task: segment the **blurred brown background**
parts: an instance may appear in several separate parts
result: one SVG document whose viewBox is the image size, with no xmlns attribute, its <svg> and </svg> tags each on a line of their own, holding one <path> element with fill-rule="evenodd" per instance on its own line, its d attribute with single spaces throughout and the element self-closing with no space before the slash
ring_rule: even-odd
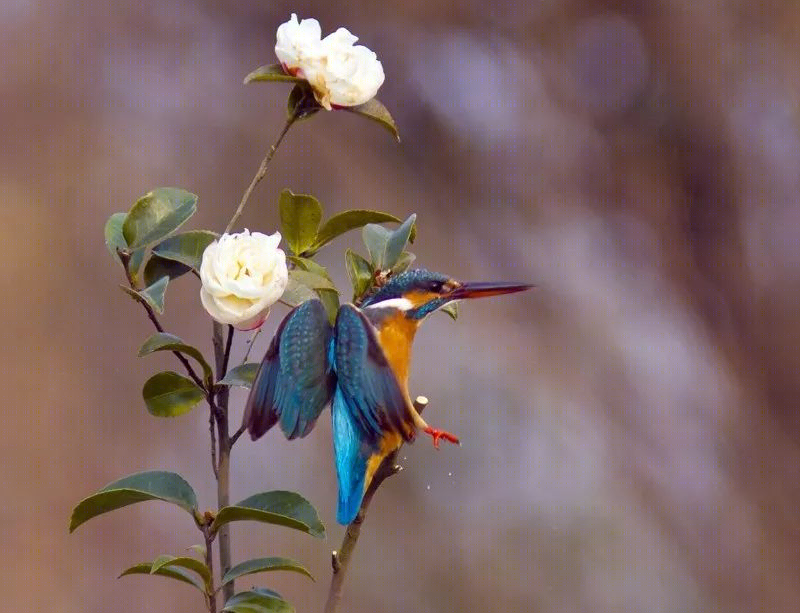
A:
<svg viewBox="0 0 800 613">
<path fill-rule="evenodd" d="M 150 468 L 186 474 L 207 508 L 214 504 L 204 410 L 169 421 L 149 417 L 140 398 L 141 383 L 158 368 L 174 367 L 170 356 L 134 357 L 151 330 L 140 309 L 115 286 L 123 279 L 102 244 L 102 223 L 155 185 L 176 185 L 200 194 L 200 210 L 191 227 L 222 228 L 281 124 L 288 85 L 240 85 L 247 71 L 273 60 L 274 30 L 292 12 L 321 19 L 324 34 L 344 24 L 380 55 L 388 78 L 379 95 L 395 115 L 404 140 L 399 147 L 378 127 L 345 113 L 322 114 L 292 130 L 242 220 L 245 226 L 269 232 L 277 227 L 276 197 L 282 187 L 316 194 L 329 212 L 361 206 L 420 216 L 418 263 L 462 278 L 534 281 L 538 291 L 464 306 L 459 323 L 436 315 L 418 336 L 411 391 L 429 396 L 428 421 L 459 434 L 465 445 L 436 452 L 424 441 L 404 449 L 405 472 L 385 484 L 376 499 L 350 570 L 343 611 L 727 612 L 800 610 L 799 288 L 798 111 L 800 8 L 792 0 L 590 1 L 493 3 L 429 1 L 390 6 L 357 0 L 342 4 L 190 1 L 47 3 L 7 0 L 0 5 L 0 208 L 4 401 L 2 547 L 7 585 L 3 608 L 10 611 L 199 611 L 203 606 L 195 591 L 162 578 L 115 577 L 125 566 L 192 545 L 198 536 L 181 511 L 160 503 L 137 505 L 93 521 L 67 536 L 69 511 L 80 498 L 124 474 Z M 279 573 L 239 583 L 275 586 L 302 611 L 320 611 L 329 580 L 329 554 L 343 534 L 334 520 L 335 486 L 327 413 L 310 437 L 290 445 L 275 432 L 256 444 L 244 439 L 234 450 L 233 500 L 273 487 L 297 489 L 316 503 L 330 532 L 326 542 L 255 524 L 238 524 L 233 533 L 235 562 L 258 555 L 291 555 L 309 566 L 319 581 Z M 210 352 L 210 327 L 190 277 L 169 288 L 167 327 Z M 341 286 L 347 284 L 340 256 L 352 238 L 322 253 Z M 238 422 L 243 397 L 237 394 L 233 421 Z"/>
</svg>

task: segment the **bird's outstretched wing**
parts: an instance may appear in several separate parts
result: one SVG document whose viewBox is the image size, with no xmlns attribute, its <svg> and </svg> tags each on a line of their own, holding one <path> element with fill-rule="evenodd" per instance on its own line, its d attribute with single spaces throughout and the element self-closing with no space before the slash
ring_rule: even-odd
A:
<svg viewBox="0 0 800 613">
<path fill-rule="evenodd" d="M 292 310 L 282 321 L 256 374 L 245 409 L 243 422 L 254 440 L 263 435 L 279 420 L 281 429 L 288 439 L 305 436 L 310 432 L 323 408 L 331 399 L 335 385 L 335 378 L 329 356 L 329 349 L 332 338 L 332 329 L 322 302 L 314 298 L 305 302 Z"/>
<path fill-rule="evenodd" d="M 345 305 L 340 308 L 336 322 L 334 348 L 334 368 L 338 379 L 332 408 L 334 447 L 339 487 L 338 521 L 343 524 L 351 523 L 358 511 L 365 491 L 374 473 L 386 455 L 414 436 L 414 423 L 406 393 L 401 388 L 377 340 L 371 324 L 357 308 L 351 305 Z"/>
</svg>

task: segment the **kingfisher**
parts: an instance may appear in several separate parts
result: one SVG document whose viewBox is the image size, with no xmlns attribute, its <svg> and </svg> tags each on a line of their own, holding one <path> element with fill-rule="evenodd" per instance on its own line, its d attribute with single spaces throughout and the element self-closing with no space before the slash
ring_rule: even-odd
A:
<svg viewBox="0 0 800 613">
<path fill-rule="evenodd" d="M 288 439 L 307 436 L 325 407 L 331 402 L 333 442 L 339 490 L 337 521 L 345 526 L 355 519 L 365 492 L 382 461 L 405 442 L 411 442 L 419 430 L 430 436 L 437 449 L 441 439 L 458 445 L 459 439 L 451 433 L 430 426 L 415 409 L 407 388 L 412 345 L 417 329 L 428 316 L 452 301 L 520 292 L 534 287 L 530 284 L 502 282 L 460 282 L 438 273 L 418 269 L 402 273 L 392 278 L 359 306 L 348 304 L 341 305 L 332 327 L 322 303 L 317 299 L 309 300 L 294 308 L 281 322 L 258 369 L 245 408 L 243 423 L 253 440 L 258 439 L 277 423 Z"/>
</svg>

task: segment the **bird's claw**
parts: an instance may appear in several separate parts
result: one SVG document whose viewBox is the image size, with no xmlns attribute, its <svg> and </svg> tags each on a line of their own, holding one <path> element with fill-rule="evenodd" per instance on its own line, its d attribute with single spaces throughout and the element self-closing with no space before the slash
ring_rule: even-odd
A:
<svg viewBox="0 0 800 613">
<path fill-rule="evenodd" d="M 439 449 L 439 439 L 445 440 L 453 444 L 460 445 L 459 439 L 454 435 L 446 431 L 430 427 L 424 428 L 424 432 L 432 437 L 434 448 Z"/>
</svg>

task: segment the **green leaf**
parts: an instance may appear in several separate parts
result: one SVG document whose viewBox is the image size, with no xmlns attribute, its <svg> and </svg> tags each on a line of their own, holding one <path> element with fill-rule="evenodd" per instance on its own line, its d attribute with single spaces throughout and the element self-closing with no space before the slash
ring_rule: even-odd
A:
<svg viewBox="0 0 800 613">
<path fill-rule="evenodd" d="M 236 386 L 250 388 L 260 365 L 259 363 L 245 363 L 229 370 L 223 379 L 217 383 L 221 385 Z"/>
<path fill-rule="evenodd" d="M 320 288 L 315 290 L 327 312 L 330 323 L 333 325 L 334 323 L 340 307 L 339 296 L 338 291 Z"/>
<path fill-rule="evenodd" d="M 141 247 L 141 248 L 133 250 L 130 254 L 128 265 L 128 269 L 134 279 L 138 278 L 139 271 L 144 260 L 146 252 L 146 247 Z"/>
<path fill-rule="evenodd" d="M 288 491 L 271 491 L 254 495 L 232 506 L 227 506 L 220 509 L 210 529 L 213 533 L 221 526 L 233 521 L 239 521 L 250 520 L 284 526 L 308 533 L 313 536 L 321 538 L 325 536 L 325 529 L 311 503 L 297 493 Z"/>
<path fill-rule="evenodd" d="M 371 265 L 367 260 L 357 253 L 347 248 L 345 256 L 347 273 L 354 291 L 354 299 L 364 294 L 372 283 L 374 271 Z"/>
<path fill-rule="evenodd" d="M 380 270 L 383 268 L 387 243 L 392 234 L 391 231 L 379 225 L 373 224 L 368 224 L 364 226 L 362 233 L 363 240 L 368 251 L 373 269 Z"/>
<path fill-rule="evenodd" d="M 186 510 L 194 516 L 197 506 L 196 496 L 190 485 L 179 474 L 162 471 L 148 471 L 135 474 L 110 483 L 96 493 L 82 500 L 73 511 L 70 524 L 70 532 L 74 531 L 78 526 L 94 517 L 131 504 L 151 500 L 160 500 L 174 504 Z"/>
<path fill-rule="evenodd" d="M 154 574 L 160 576 L 168 577 L 192 585 L 205 594 L 206 590 L 203 585 L 199 582 L 195 576 L 181 568 L 161 568 L 154 573 L 151 573 L 152 562 L 145 562 L 133 566 L 127 569 L 120 574 L 118 578 L 129 575 L 138 574 L 147 575 Z"/>
<path fill-rule="evenodd" d="M 205 559 L 207 552 L 207 547 L 203 544 L 197 544 L 186 548 L 192 551 L 202 559 Z"/>
<path fill-rule="evenodd" d="M 287 74 L 284 70 L 281 64 L 268 64 L 260 67 L 252 71 L 244 78 L 243 83 L 248 84 L 254 82 L 302 82 L 304 79 Z"/>
<path fill-rule="evenodd" d="M 312 255 L 325 245 L 344 233 L 364 226 L 369 223 L 378 224 L 388 222 L 401 223 L 402 220 L 390 214 L 377 211 L 357 209 L 342 212 L 325 221 L 319 230 L 312 246 L 306 251 L 304 255 Z"/>
<path fill-rule="evenodd" d="M 229 599 L 225 604 L 222 611 L 232 613 L 294 613 L 295 608 L 285 601 L 275 592 L 271 590 L 260 588 L 254 588 L 254 589 L 236 594 Z"/>
<path fill-rule="evenodd" d="M 166 239 L 153 247 L 153 252 L 163 258 L 181 263 L 199 271 L 203 253 L 208 246 L 219 236 L 211 231 L 199 230 L 180 233 Z"/>
<path fill-rule="evenodd" d="M 123 223 L 123 235 L 129 247 L 133 249 L 148 245 L 166 236 L 181 226 L 196 210 L 197 196 L 181 189 L 175 188 L 157 188 L 139 199 L 131 209 Z"/>
<path fill-rule="evenodd" d="M 321 289 L 330 290 L 336 292 L 338 291 L 336 287 L 329 278 L 327 278 L 315 273 L 298 269 L 289 271 L 289 277 L 301 284 L 313 289 Z"/>
<path fill-rule="evenodd" d="M 161 278 L 148 287 L 143 290 L 134 290 L 128 286 L 120 285 L 121 289 L 137 301 L 149 304 L 153 309 L 159 313 L 163 313 L 165 292 L 170 278 L 165 276 Z"/>
<path fill-rule="evenodd" d="M 456 300 L 445 305 L 439 309 L 441 312 L 445 313 L 449 316 L 455 321 L 458 318 L 459 310 L 458 302 Z"/>
<path fill-rule="evenodd" d="M 177 557 L 166 555 L 160 557 L 153 561 L 151 568 L 151 574 L 157 574 L 158 570 L 164 568 L 173 568 L 178 567 L 187 569 L 196 573 L 200 576 L 209 592 L 211 591 L 211 586 L 212 580 L 211 573 L 207 565 L 196 558 L 188 557 Z"/>
<path fill-rule="evenodd" d="M 205 379 L 209 381 L 213 379 L 212 369 L 200 351 L 194 347 L 186 343 L 177 336 L 167 333 L 160 332 L 153 335 L 145 341 L 138 353 L 138 357 L 142 357 L 157 351 L 177 351 L 190 356 L 196 360 L 200 365 L 204 372 Z"/>
<path fill-rule="evenodd" d="M 123 223 L 128 213 L 121 212 L 112 214 L 107 221 L 104 228 L 105 243 L 109 251 L 114 259 L 119 262 L 119 256 L 117 250 L 126 250 L 128 246 L 123 235 L 122 229 Z"/>
<path fill-rule="evenodd" d="M 302 270 L 314 273 L 327 279 L 331 280 L 328 272 L 326 268 L 315 262 L 311 259 L 305 257 L 291 256 L 287 256 L 288 260 L 294 263 L 296 267 Z"/>
<path fill-rule="evenodd" d="M 404 251 L 397 260 L 393 267 L 391 269 L 392 273 L 396 275 L 406 271 L 415 260 L 416 256 L 410 252 Z"/>
<path fill-rule="evenodd" d="M 372 99 L 361 105 L 350 107 L 342 107 L 342 109 L 365 117 L 378 123 L 390 132 L 398 142 L 400 142 L 399 131 L 394 119 L 384 105 L 375 98 Z"/>
<path fill-rule="evenodd" d="M 251 574 L 269 571 L 282 570 L 297 572 L 305 575 L 314 580 L 313 576 L 303 565 L 296 561 L 291 559 L 280 557 L 267 557 L 263 558 L 251 559 L 236 565 L 229 569 L 222 578 L 221 586 L 240 577 Z"/>
<path fill-rule="evenodd" d="M 310 195 L 296 194 L 285 188 L 281 193 L 279 201 L 279 207 L 282 226 L 282 234 L 291 250 L 298 255 L 310 246 L 314 240 L 322 217 L 322 208 L 318 200 Z"/>
<path fill-rule="evenodd" d="M 391 235 L 387 241 L 383 264 L 384 268 L 391 268 L 397 263 L 407 244 L 411 235 L 411 231 L 415 224 L 416 214 L 412 214 L 401 226 L 391 233 Z"/>
<path fill-rule="evenodd" d="M 205 397 L 204 391 L 189 379 L 172 371 L 165 371 L 152 376 L 143 386 L 143 397 L 149 411 L 152 415 L 162 417 L 175 417 L 186 413 Z"/>
<path fill-rule="evenodd" d="M 307 286 L 298 281 L 291 276 L 289 276 L 287 286 L 280 300 L 288 305 L 292 307 L 296 306 L 308 300 L 315 298 L 316 296 L 315 292 Z"/>
<path fill-rule="evenodd" d="M 322 109 L 315 97 L 311 86 L 305 81 L 298 82 L 290 93 L 287 104 L 287 118 L 291 120 L 297 121 L 309 118 L 318 111 Z"/>
<path fill-rule="evenodd" d="M 178 278 L 192 269 L 176 261 L 163 258 L 156 254 L 152 254 L 144 268 L 143 275 L 144 283 L 148 286 L 152 285 L 160 279 L 165 278 L 169 281 Z"/>
</svg>

